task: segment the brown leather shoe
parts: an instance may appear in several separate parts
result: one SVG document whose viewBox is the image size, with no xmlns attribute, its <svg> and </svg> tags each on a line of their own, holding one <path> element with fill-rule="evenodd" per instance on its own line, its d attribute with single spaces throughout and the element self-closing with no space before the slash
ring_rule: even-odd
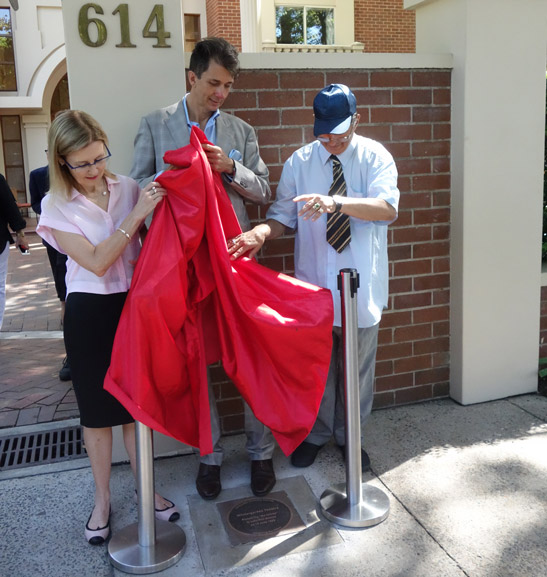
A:
<svg viewBox="0 0 547 577">
<path fill-rule="evenodd" d="M 198 474 L 196 480 L 196 487 L 199 494 L 203 499 L 210 500 L 214 499 L 221 493 L 220 470 L 220 466 L 200 463 Z"/>
<path fill-rule="evenodd" d="M 254 495 L 258 497 L 262 497 L 268 494 L 276 484 L 276 478 L 273 466 L 273 462 L 272 459 L 266 459 L 264 460 L 255 460 L 251 461 L 251 488 Z"/>
</svg>

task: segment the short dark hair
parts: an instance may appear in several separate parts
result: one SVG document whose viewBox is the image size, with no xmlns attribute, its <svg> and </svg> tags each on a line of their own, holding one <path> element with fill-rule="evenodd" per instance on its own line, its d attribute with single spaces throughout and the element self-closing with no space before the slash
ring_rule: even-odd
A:
<svg viewBox="0 0 547 577">
<path fill-rule="evenodd" d="M 199 78 L 208 68 L 211 60 L 213 60 L 227 70 L 231 74 L 233 78 L 236 78 L 239 72 L 239 63 L 237 50 L 228 42 L 224 38 L 211 37 L 204 39 L 197 43 L 191 55 L 189 68 Z"/>
</svg>

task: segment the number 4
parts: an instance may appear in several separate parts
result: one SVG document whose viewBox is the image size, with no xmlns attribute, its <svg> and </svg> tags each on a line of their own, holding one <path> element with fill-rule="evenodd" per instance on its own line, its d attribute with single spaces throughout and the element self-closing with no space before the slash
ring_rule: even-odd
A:
<svg viewBox="0 0 547 577">
<path fill-rule="evenodd" d="M 157 43 L 152 47 L 157 48 L 172 47 L 166 43 L 165 39 L 171 37 L 170 32 L 165 32 L 164 16 L 163 5 L 156 4 L 153 9 L 143 29 L 142 34 L 144 38 L 157 38 Z M 151 31 L 150 29 L 154 22 L 156 20 L 156 31 Z"/>
</svg>

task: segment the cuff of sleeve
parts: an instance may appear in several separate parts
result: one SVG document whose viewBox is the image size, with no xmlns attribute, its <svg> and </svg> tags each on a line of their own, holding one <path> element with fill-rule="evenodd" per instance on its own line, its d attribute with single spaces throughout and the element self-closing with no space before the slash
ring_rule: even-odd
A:
<svg viewBox="0 0 547 577">
<path fill-rule="evenodd" d="M 233 171 L 231 174 L 227 173 L 223 173 L 223 177 L 230 183 L 232 183 L 234 179 L 236 172 L 237 168 L 236 167 L 236 163 L 234 159 L 232 159 L 233 161 Z"/>
</svg>

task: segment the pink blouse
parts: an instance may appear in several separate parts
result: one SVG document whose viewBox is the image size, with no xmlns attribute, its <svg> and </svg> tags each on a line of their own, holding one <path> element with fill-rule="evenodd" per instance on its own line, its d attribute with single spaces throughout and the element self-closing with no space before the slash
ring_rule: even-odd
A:
<svg viewBox="0 0 547 577">
<path fill-rule="evenodd" d="M 132 179 L 126 176 L 116 175 L 117 180 L 106 178 L 108 189 L 110 193 L 108 208 L 106 212 L 73 188 L 70 200 L 47 194 L 42 201 L 42 212 L 36 232 L 56 249 L 64 253 L 57 243 L 53 235 L 53 229 L 82 235 L 95 246 L 112 235 L 137 203 L 140 191 L 138 184 Z M 66 283 L 67 287 L 67 296 L 72 292 L 81 292 L 97 294 L 109 294 L 125 292 L 129 289 L 134 267 L 129 261 L 135 261 L 140 251 L 139 235 L 135 234 L 121 256 L 113 263 L 104 276 L 100 277 L 79 265 L 69 257 L 67 263 Z"/>
</svg>

